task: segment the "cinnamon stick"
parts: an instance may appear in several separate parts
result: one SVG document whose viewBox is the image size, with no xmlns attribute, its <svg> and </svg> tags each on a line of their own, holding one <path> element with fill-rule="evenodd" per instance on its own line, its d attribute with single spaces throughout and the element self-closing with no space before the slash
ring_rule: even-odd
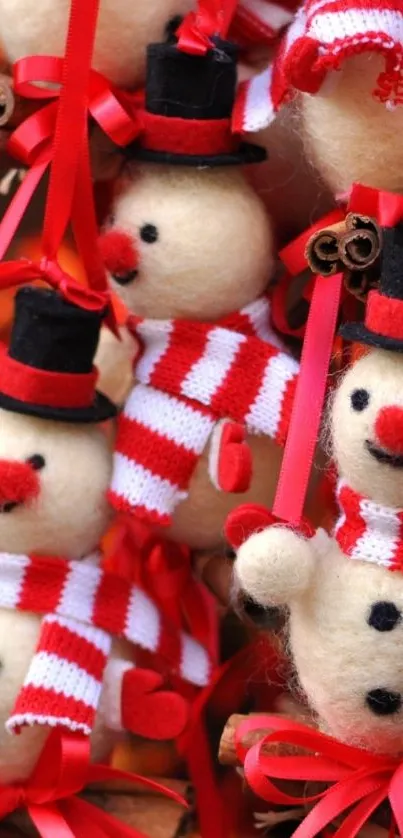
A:
<svg viewBox="0 0 403 838">
<path fill-rule="evenodd" d="M 305 257 L 312 272 L 316 274 L 320 274 L 324 276 L 329 276 L 333 275 L 341 270 L 339 248 L 339 239 L 341 234 L 345 231 L 346 227 L 345 221 L 343 221 L 316 232 L 308 241 L 305 252 Z"/>
<path fill-rule="evenodd" d="M 239 765 L 239 761 L 237 756 L 235 742 L 236 733 L 242 723 L 249 718 L 258 714 L 251 714 L 248 716 L 238 714 L 234 714 L 228 720 L 226 724 L 221 738 L 218 757 L 219 761 L 222 765 L 235 766 Z M 288 744 L 274 742 L 263 747 L 263 753 L 275 756 L 285 756 L 306 753 L 304 750 Z M 243 743 L 246 747 L 250 748 L 271 732 L 270 728 L 263 728 L 256 731 L 246 734 Z M 284 714 L 274 714 L 280 717 L 284 717 Z"/>
</svg>

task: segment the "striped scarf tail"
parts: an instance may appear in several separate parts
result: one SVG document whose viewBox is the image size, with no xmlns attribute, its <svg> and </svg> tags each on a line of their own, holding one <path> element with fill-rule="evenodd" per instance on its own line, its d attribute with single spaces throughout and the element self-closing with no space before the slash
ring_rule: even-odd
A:
<svg viewBox="0 0 403 838">
<path fill-rule="evenodd" d="M 188 496 L 190 480 L 201 455 L 206 448 L 215 425 L 221 419 L 229 419 L 245 425 L 249 433 L 264 434 L 283 446 L 287 435 L 299 367 L 298 363 L 288 354 L 270 324 L 270 307 L 267 298 L 262 298 L 216 324 L 181 321 L 160 321 L 138 320 L 135 324 L 135 331 L 143 346 L 143 353 L 136 367 L 137 383 L 129 397 L 119 421 L 112 480 L 109 497 L 116 510 L 130 512 L 158 525 L 169 525 L 176 506 Z"/>
<path fill-rule="evenodd" d="M 93 727 L 100 697 L 104 672 L 111 647 L 112 639 L 107 633 L 92 626 L 87 626 L 75 620 L 48 615 L 43 620 L 37 649 L 31 663 L 23 686 L 19 693 L 11 716 L 6 725 L 8 731 L 18 733 L 23 726 L 45 725 L 53 727 L 61 726 L 72 731 L 80 731 L 86 735 L 90 735 Z"/>
</svg>

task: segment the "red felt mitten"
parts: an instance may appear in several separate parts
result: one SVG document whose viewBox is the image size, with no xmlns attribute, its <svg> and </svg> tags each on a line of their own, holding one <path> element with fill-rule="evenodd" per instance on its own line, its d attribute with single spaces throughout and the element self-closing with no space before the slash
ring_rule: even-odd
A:
<svg viewBox="0 0 403 838">
<path fill-rule="evenodd" d="M 211 448 L 209 470 L 212 481 L 220 490 L 230 493 L 243 493 L 249 488 L 253 470 L 252 455 L 246 440 L 246 431 L 244 426 L 225 419 L 215 428 Z"/>
<path fill-rule="evenodd" d="M 122 711 L 122 724 L 123 728 L 143 737 L 158 740 L 166 740 L 175 738 L 183 732 L 188 719 L 188 704 L 180 695 L 170 691 L 163 691 L 159 689 L 163 683 L 162 676 L 150 670 L 140 669 L 132 667 L 123 674 L 121 707 Z"/>
</svg>

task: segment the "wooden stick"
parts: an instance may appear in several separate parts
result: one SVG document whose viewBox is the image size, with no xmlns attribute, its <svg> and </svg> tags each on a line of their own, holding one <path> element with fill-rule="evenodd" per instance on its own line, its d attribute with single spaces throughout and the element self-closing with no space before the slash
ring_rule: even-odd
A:
<svg viewBox="0 0 403 838">
<path fill-rule="evenodd" d="M 218 758 L 220 763 L 224 765 L 233 766 L 239 765 L 239 761 L 237 757 L 235 742 L 236 732 L 242 723 L 248 719 L 258 714 L 251 714 L 248 716 L 238 714 L 234 714 L 228 720 L 225 726 L 220 742 Z M 281 756 L 294 755 L 300 753 L 307 753 L 304 750 L 286 743 L 278 743 L 274 742 L 264 747 L 263 752 L 270 755 Z M 258 742 L 265 736 L 272 731 L 268 728 L 263 728 L 247 734 L 242 743 L 249 748 Z M 275 716 L 286 718 L 285 714 L 280 713 L 276 713 Z"/>
</svg>

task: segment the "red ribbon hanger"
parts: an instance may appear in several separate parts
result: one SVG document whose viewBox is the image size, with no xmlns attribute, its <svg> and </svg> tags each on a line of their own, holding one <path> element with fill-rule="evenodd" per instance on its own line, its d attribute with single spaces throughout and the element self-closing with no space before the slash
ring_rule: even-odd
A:
<svg viewBox="0 0 403 838">
<path fill-rule="evenodd" d="M 147 838 L 144 834 L 133 827 L 129 827 L 85 800 L 76 796 L 89 784 L 115 780 L 124 780 L 133 784 L 140 784 L 151 791 L 160 793 L 186 807 L 186 802 L 179 794 L 151 779 L 102 765 L 90 764 L 90 740 L 80 734 L 63 734 L 55 729 L 50 733 L 38 762 L 29 780 L 23 783 L 0 787 L 0 821 L 19 808 L 25 808 L 42 838 L 116 838 Z"/>
<path fill-rule="evenodd" d="M 89 0 L 84 4 L 77 0 L 72 0 L 71 13 L 65 58 L 35 56 L 22 59 L 14 66 L 14 82 L 16 93 L 32 99 L 52 100 L 18 127 L 9 139 L 8 152 L 30 168 L 0 224 L 0 259 L 4 255 L 18 227 L 22 217 L 46 169 L 50 166 L 51 170 L 43 233 L 43 253 L 49 263 L 57 264 L 57 256 L 67 225 L 71 220 L 79 252 L 86 270 L 90 287 L 97 291 L 106 291 L 106 276 L 97 246 L 98 235 L 89 158 L 88 119 L 90 115 L 115 143 L 122 146 L 131 141 L 138 133 L 138 126 L 123 106 L 108 81 L 90 68 L 99 0 Z M 38 82 L 45 83 L 46 87 L 38 87 Z"/>
<path fill-rule="evenodd" d="M 178 48 L 184 52 L 196 55 L 203 55 L 213 47 L 213 38 L 225 39 L 237 9 L 238 0 L 199 0 L 197 10 L 189 12 L 178 31 Z"/>
<path fill-rule="evenodd" d="M 339 273 L 330 277 L 316 276 L 314 283 L 301 360 L 301 365 L 277 490 L 273 510 L 274 517 L 298 527 L 301 520 L 318 437 L 328 375 L 342 292 L 343 274 Z M 403 199 L 399 196 L 354 184 L 345 212 L 359 212 L 376 218 L 380 224 L 385 226 L 401 217 L 403 213 Z M 307 267 L 304 251 L 308 235 L 304 234 L 286 248 L 285 252 L 289 271 L 294 267 L 300 270 Z M 312 229 L 314 233 L 320 227 L 317 222 Z M 323 221 L 325 225 L 329 223 L 329 215 Z"/>
<path fill-rule="evenodd" d="M 244 766 L 245 778 L 256 795 L 271 804 L 290 806 L 308 805 L 313 807 L 293 834 L 295 838 L 313 838 L 334 821 L 345 815 L 341 824 L 333 834 L 337 838 L 354 838 L 382 802 L 388 799 L 390 803 L 399 834 L 403 834 L 403 764 L 400 759 L 379 755 L 341 743 L 332 737 L 299 723 L 276 716 L 261 715 L 242 723 L 236 733 L 236 743 L 238 758 Z M 330 787 L 316 794 L 299 797 L 280 790 L 272 781 L 272 779 L 320 783 L 331 783 Z M 264 752 L 265 747 L 274 743 L 285 743 L 307 751 L 308 755 L 272 756 Z M 246 734 L 266 727 L 272 731 L 249 750 L 241 743 Z"/>
</svg>

